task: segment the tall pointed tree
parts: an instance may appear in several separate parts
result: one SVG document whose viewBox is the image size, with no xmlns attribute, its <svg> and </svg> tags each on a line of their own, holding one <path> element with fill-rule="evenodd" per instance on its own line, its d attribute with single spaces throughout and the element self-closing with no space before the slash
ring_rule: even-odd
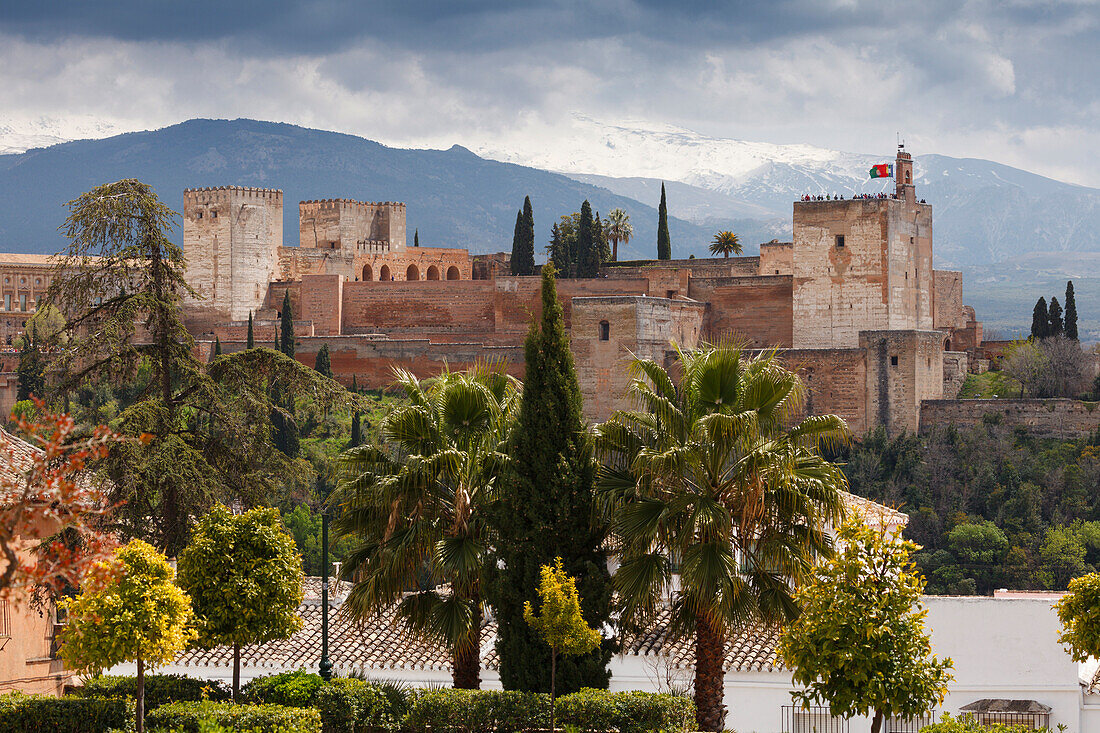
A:
<svg viewBox="0 0 1100 733">
<path fill-rule="evenodd" d="M 222 355 L 222 347 L 220 343 L 220 337 L 216 336 L 216 338 L 213 353 L 213 357 L 216 358 Z"/>
<path fill-rule="evenodd" d="M 293 323 L 292 307 L 289 294 L 289 290 L 285 290 L 283 302 L 280 317 L 279 344 L 279 350 L 289 357 L 293 358 L 295 354 L 295 341 Z"/>
<path fill-rule="evenodd" d="M 1044 338 L 1048 335 L 1049 327 L 1049 321 L 1046 301 L 1044 297 L 1039 297 L 1033 310 L 1033 318 L 1031 328 L 1031 338 L 1035 340 L 1040 340 Z"/>
<path fill-rule="evenodd" d="M 1074 287 L 1072 281 L 1068 281 L 1066 287 L 1065 302 L 1064 333 L 1066 337 L 1077 341 L 1079 337 L 1078 328 L 1078 319 L 1075 298 Z"/>
<path fill-rule="evenodd" d="M 561 556 L 566 572 L 578 579 L 585 621 L 594 628 L 602 628 L 610 619 L 611 586 L 603 548 L 604 532 L 592 525 L 596 465 L 583 417 L 581 396 L 557 290 L 552 262 L 542 269 L 542 312 L 540 321 L 532 324 L 525 342 L 525 376 L 523 396 L 509 448 L 513 468 L 502 483 L 499 505 L 493 515 L 494 557 L 488 564 L 490 571 L 489 595 L 499 626 L 497 646 L 502 684 L 508 689 L 550 691 L 550 652 L 535 631 L 524 621 L 524 603 L 535 600 L 533 593 L 540 580 L 541 567 Z M 607 687 L 612 644 L 606 640 L 599 649 L 581 656 L 558 660 L 558 684 L 561 691 L 574 691 L 583 687 Z"/>
<path fill-rule="evenodd" d="M 419 247 L 418 229 L 414 229 L 414 241 L 413 246 L 417 248 Z"/>
<path fill-rule="evenodd" d="M 534 273 L 534 241 L 535 237 L 534 230 L 533 212 L 529 195 L 525 199 L 523 208 L 517 221 L 512 253 L 511 270 L 513 275 L 530 275 Z"/>
<path fill-rule="evenodd" d="M 1063 314 L 1061 306 L 1056 297 L 1052 297 L 1049 304 L 1048 313 L 1048 336 L 1061 336 L 1064 330 Z"/>
<path fill-rule="evenodd" d="M 548 260 L 553 263 L 556 271 L 560 274 L 560 277 L 569 277 L 570 260 L 567 245 L 562 235 L 559 222 L 552 225 L 550 242 L 547 248 Z"/>
<path fill-rule="evenodd" d="M 524 225 L 522 209 L 517 214 L 514 229 L 510 264 L 511 274 L 516 275 L 524 274 L 521 272 L 522 262 L 522 245 Z"/>
<path fill-rule="evenodd" d="M 576 272 L 578 278 L 593 278 L 598 276 L 599 264 L 599 243 L 597 238 L 591 206 L 586 199 L 582 204 L 576 236 L 577 267 Z"/>
<path fill-rule="evenodd" d="M 253 315 L 252 311 L 249 311 L 246 342 L 246 349 L 250 349 L 255 348 Z"/>
<path fill-rule="evenodd" d="M 657 237 L 657 258 L 660 260 L 667 260 L 671 259 L 671 244 L 668 226 L 668 219 L 665 186 L 662 182 Z"/>
<path fill-rule="evenodd" d="M 315 361 L 315 370 L 320 374 L 331 379 L 333 378 L 329 348 L 328 344 L 326 343 L 319 348 Z"/>
</svg>

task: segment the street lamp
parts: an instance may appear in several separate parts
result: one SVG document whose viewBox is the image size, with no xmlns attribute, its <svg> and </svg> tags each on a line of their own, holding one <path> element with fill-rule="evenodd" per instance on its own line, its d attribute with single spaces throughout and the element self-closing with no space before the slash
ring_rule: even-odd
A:
<svg viewBox="0 0 1100 733">
<path fill-rule="evenodd" d="M 321 595 L 322 617 L 322 649 L 319 667 L 319 674 L 326 682 L 332 678 L 332 664 L 329 658 L 328 640 L 329 632 L 329 609 L 328 598 L 329 582 L 328 533 L 329 527 L 328 494 L 328 487 L 323 477 L 319 473 L 318 478 L 318 488 L 322 498 L 322 576 Z"/>
</svg>

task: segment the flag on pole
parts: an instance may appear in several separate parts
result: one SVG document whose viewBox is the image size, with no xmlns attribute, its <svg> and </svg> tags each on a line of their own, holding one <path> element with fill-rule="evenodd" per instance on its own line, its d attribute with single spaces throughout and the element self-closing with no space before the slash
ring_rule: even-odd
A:
<svg viewBox="0 0 1100 733">
<path fill-rule="evenodd" d="M 876 164 L 871 167 L 869 172 L 870 178 L 887 178 L 893 176 L 893 164 Z"/>
</svg>

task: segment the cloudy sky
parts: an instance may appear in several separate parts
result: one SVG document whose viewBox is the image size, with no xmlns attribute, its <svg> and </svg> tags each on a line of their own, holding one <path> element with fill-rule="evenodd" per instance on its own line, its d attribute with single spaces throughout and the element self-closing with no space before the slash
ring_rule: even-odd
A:
<svg viewBox="0 0 1100 733">
<path fill-rule="evenodd" d="M 1028 0 L 921 0 L 776 0 L 769 2 L 618 0 L 529 3 L 518 0 L 371 3 L 352 0 L 193 0 L 189 2 L 53 0 L 0 3 L 0 127 L 16 132 L 44 126 L 67 135 L 159 127 L 193 117 L 252 117 L 349 132 L 400 146 L 553 147 L 577 114 L 613 123 L 628 119 L 684 127 L 707 135 L 779 143 L 802 143 L 862 153 L 889 154 L 899 130 L 913 152 L 988 158 L 1076 183 L 1100 187 L 1096 150 L 1100 147 L 1100 5 L 1094 0 L 1035 2 Z"/>
</svg>

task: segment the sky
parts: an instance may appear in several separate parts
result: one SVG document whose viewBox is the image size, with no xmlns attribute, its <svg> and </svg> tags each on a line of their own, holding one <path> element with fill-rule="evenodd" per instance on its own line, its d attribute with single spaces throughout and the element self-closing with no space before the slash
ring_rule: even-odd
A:
<svg viewBox="0 0 1100 733">
<path fill-rule="evenodd" d="M 891 154 L 899 131 L 912 152 L 990 159 L 1070 182 L 1100 187 L 1096 150 L 1100 147 L 1100 0 L 921 0 L 775 0 L 771 2 L 615 0 L 527 3 L 522 0 L 365 2 L 353 0 L 193 0 L 184 3 L 155 0 L 0 2 L 0 131 L 55 130 L 67 138 L 160 127 L 194 117 L 265 119 L 347 132 L 397 146 L 540 149 L 566 144 L 564 132 L 578 115 L 615 124 L 627 120 L 686 128 L 706 135 L 774 143 L 800 143 L 859 153 Z"/>
</svg>

